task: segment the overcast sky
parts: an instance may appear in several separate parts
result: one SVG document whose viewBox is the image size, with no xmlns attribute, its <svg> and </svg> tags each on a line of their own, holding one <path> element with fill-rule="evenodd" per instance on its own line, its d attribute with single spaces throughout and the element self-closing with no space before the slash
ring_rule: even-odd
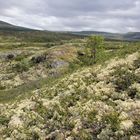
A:
<svg viewBox="0 0 140 140">
<path fill-rule="evenodd" d="M 63 31 L 61 30 L 74 31 L 89 30 L 104 31 L 117 32 L 121 32 L 140 31 L 140 0 L 0 0 L 0 20 L 5 20 L 3 21 L 9 22 L 16 25 L 22 26 L 39 29 L 52 30 Z"/>
</svg>

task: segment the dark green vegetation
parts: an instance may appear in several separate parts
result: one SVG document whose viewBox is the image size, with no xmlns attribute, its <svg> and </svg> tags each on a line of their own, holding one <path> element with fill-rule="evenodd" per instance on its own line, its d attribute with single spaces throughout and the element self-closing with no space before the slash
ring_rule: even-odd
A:
<svg viewBox="0 0 140 140">
<path fill-rule="evenodd" d="M 0 40 L 3 44 L 3 40 L 7 41 L 8 42 L 21 42 L 23 44 L 27 42 L 38 43 L 50 42 L 54 42 L 59 41 L 59 43 L 63 43 L 64 40 L 70 40 L 76 38 L 74 37 L 80 38 L 80 36 L 73 35 L 65 33 L 52 32 L 46 31 L 0 31 L 0 36 L 1 36 Z"/>
<path fill-rule="evenodd" d="M 104 44 L 103 45 L 104 41 L 104 38 L 101 36 L 90 36 L 87 41 L 86 47 L 90 49 L 91 53 L 91 59 L 93 59 L 93 63 L 96 63 L 96 53 L 98 53 L 97 50 L 98 49 L 100 48 L 100 53 L 102 49 Z"/>
<path fill-rule="evenodd" d="M 118 57 L 120 58 L 124 57 L 128 54 L 132 54 L 130 53 L 133 52 L 139 51 L 140 45 L 140 43 L 138 42 L 123 42 L 119 41 L 121 42 L 116 41 L 118 42 L 112 41 L 114 42 L 110 41 L 105 41 L 103 47 L 96 48 L 98 49 L 96 51 L 97 59 L 96 63 L 98 64 L 101 64 L 108 60 L 109 60 L 114 57 Z M 92 53 L 91 55 L 91 51 L 86 48 L 88 47 L 82 47 L 78 52 L 78 59 L 80 60 L 80 64 L 79 61 L 74 63 L 77 63 L 77 65 L 88 66 L 89 66 L 93 63 L 93 59 L 91 59 Z M 136 63 L 140 63 L 138 62 L 136 61 Z"/>
</svg>

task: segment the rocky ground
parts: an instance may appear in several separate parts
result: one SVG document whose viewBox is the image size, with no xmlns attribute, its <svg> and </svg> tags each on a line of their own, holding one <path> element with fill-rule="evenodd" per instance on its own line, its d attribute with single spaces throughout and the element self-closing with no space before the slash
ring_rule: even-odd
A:
<svg viewBox="0 0 140 140">
<path fill-rule="evenodd" d="M 28 99 L 26 99 L 9 104 L 0 104 L 0 138 L 3 140 L 55 140 L 93 140 L 91 139 L 98 140 L 140 140 L 140 55 L 138 52 L 127 56 L 121 59 L 119 58 L 115 58 L 106 62 L 104 65 L 98 65 L 90 67 L 82 68 L 72 74 L 70 74 L 55 84 L 47 86 L 37 90 L 31 91 L 35 94 Z M 56 62 L 54 67 L 59 65 L 64 64 L 63 62 Z M 60 53 L 64 53 L 57 50 L 57 56 Z M 2 67 L 1 65 L 0 70 L 2 73 Z M 10 65 L 9 61 L 6 65 Z"/>
<path fill-rule="evenodd" d="M 65 71 L 68 67 L 70 62 L 74 60 L 76 56 L 77 51 L 75 47 L 62 45 L 62 46 L 53 47 L 49 49 L 44 47 L 25 47 L 5 50 L 1 50 L 0 55 L 0 90 L 11 89 L 19 86 L 32 81 L 35 81 L 42 78 L 46 78 L 50 76 L 57 76 Z"/>
</svg>

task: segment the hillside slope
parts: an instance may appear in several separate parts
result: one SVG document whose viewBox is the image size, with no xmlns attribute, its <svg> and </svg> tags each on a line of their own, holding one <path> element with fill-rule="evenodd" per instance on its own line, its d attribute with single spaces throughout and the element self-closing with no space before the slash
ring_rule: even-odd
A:
<svg viewBox="0 0 140 140">
<path fill-rule="evenodd" d="M 33 31 L 33 29 L 31 29 L 23 27 L 13 25 L 3 21 L 0 21 L 0 31 Z"/>
<path fill-rule="evenodd" d="M 140 32 L 132 32 L 128 33 L 124 35 L 123 36 L 124 39 L 131 40 L 140 40 Z"/>
<path fill-rule="evenodd" d="M 108 40 L 118 40 L 135 41 L 139 41 L 140 39 L 140 32 L 136 32 L 122 33 L 112 33 L 108 32 L 94 31 L 84 31 L 74 32 L 76 31 L 70 32 L 56 32 L 36 30 L 23 27 L 13 25 L 3 21 L 0 21 L 0 37 L 3 36 L 9 36 L 7 37 L 11 38 L 11 34 L 13 36 L 11 40 L 15 40 L 16 37 L 16 41 L 41 41 L 39 42 L 47 41 L 51 42 L 50 41 L 52 37 L 53 36 L 55 40 L 60 38 L 64 39 L 77 38 L 82 38 L 86 36 L 93 35 L 99 35 L 103 36 Z M 29 37 L 30 35 L 30 39 Z M 17 39 L 18 38 L 20 39 Z"/>
<path fill-rule="evenodd" d="M 5 27 L 12 27 L 14 26 L 6 22 L 2 21 L 0 21 L 0 28 Z"/>
<path fill-rule="evenodd" d="M 1 43 L 6 42 L 12 43 L 14 42 L 18 43 L 16 42 L 27 42 L 25 43 L 30 42 L 54 42 L 58 41 L 62 42 L 64 40 L 68 40 L 72 39 L 81 38 L 81 36 L 74 35 L 66 33 L 55 32 L 40 30 L 31 29 L 23 27 L 17 26 L 1 21 L 0 22 L 0 41 Z"/>
<path fill-rule="evenodd" d="M 19 102 L 12 103 L 11 105 L 7 104 L 1 104 L 0 107 L 0 134 L 2 139 L 20 140 L 24 139 L 28 139 L 53 140 L 51 139 L 60 140 L 83 140 L 87 139 L 90 140 L 94 139 L 105 140 L 111 139 L 115 140 L 128 139 L 133 140 L 140 139 L 139 133 L 140 123 L 140 63 L 140 55 L 138 52 L 127 56 L 126 58 L 122 59 L 115 58 L 105 63 L 103 66 L 99 65 L 96 66 L 83 68 L 72 74 L 67 76 L 52 86 L 44 87 L 35 91 L 33 91 L 34 95 L 29 99 L 23 100 Z"/>
<path fill-rule="evenodd" d="M 82 31 L 80 32 L 73 32 L 73 34 L 86 36 L 93 35 L 99 35 L 103 36 L 107 39 L 111 39 L 120 40 L 123 38 L 123 34 L 113 33 L 106 32 L 94 31 Z"/>
</svg>

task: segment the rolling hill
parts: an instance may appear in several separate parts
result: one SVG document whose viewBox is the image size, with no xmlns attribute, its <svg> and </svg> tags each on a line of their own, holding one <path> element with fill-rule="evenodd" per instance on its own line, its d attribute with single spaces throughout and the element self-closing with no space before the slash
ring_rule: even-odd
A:
<svg viewBox="0 0 140 140">
<path fill-rule="evenodd" d="M 2 21 L 0 21 L 0 31 L 33 31 L 33 29 L 26 28 L 24 27 L 16 26 L 6 22 Z"/>
<path fill-rule="evenodd" d="M 65 40 L 66 39 L 83 37 L 91 35 L 101 35 L 105 37 L 105 39 L 110 40 L 117 40 L 134 41 L 139 41 L 140 39 L 140 32 L 136 32 L 122 33 L 112 33 L 108 32 L 94 31 L 80 31 L 74 32 L 76 31 L 68 32 L 54 32 L 42 30 L 36 30 L 27 28 L 14 25 L 8 23 L 3 21 L 0 21 L 0 36 L 3 32 L 5 36 L 6 35 L 5 32 L 9 34 L 17 37 L 22 36 L 22 40 L 24 38 L 29 38 L 27 34 L 28 31 L 30 33 L 28 33 L 31 39 L 35 40 L 39 37 L 41 41 L 41 42 L 45 40 L 46 41 L 50 40 L 51 37 L 54 36 L 57 38 L 59 38 L 59 37 Z M 15 33 L 13 34 L 11 34 L 11 31 Z M 21 33 L 22 30 L 22 35 Z"/>
<path fill-rule="evenodd" d="M 113 40 L 119 40 L 134 41 L 139 41 L 140 39 L 140 32 L 135 32 L 123 33 L 125 34 L 121 33 L 114 33 L 106 32 L 92 31 L 82 31 L 78 32 L 72 32 L 72 34 L 79 35 L 87 36 L 92 35 L 101 35 L 105 37 L 106 39 Z"/>
<path fill-rule="evenodd" d="M 23 27 L 17 26 L 7 23 L 3 21 L 0 21 L 0 41 L 3 42 L 7 41 L 8 42 L 21 42 L 19 41 L 26 42 L 53 42 L 58 41 L 69 40 L 77 38 L 80 38 L 81 35 L 76 35 L 68 33 L 58 32 L 53 32 L 44 30 L 43 32 L 43 30 L 39 30 L 31 29 Z"/>
<path fill-rule="evenodd" d="M 132 40 L 140 40 L 140 32 L 130 32 L 128 33 L 123 35 L 124 40 L 125 39 Z"/>
</svg>

